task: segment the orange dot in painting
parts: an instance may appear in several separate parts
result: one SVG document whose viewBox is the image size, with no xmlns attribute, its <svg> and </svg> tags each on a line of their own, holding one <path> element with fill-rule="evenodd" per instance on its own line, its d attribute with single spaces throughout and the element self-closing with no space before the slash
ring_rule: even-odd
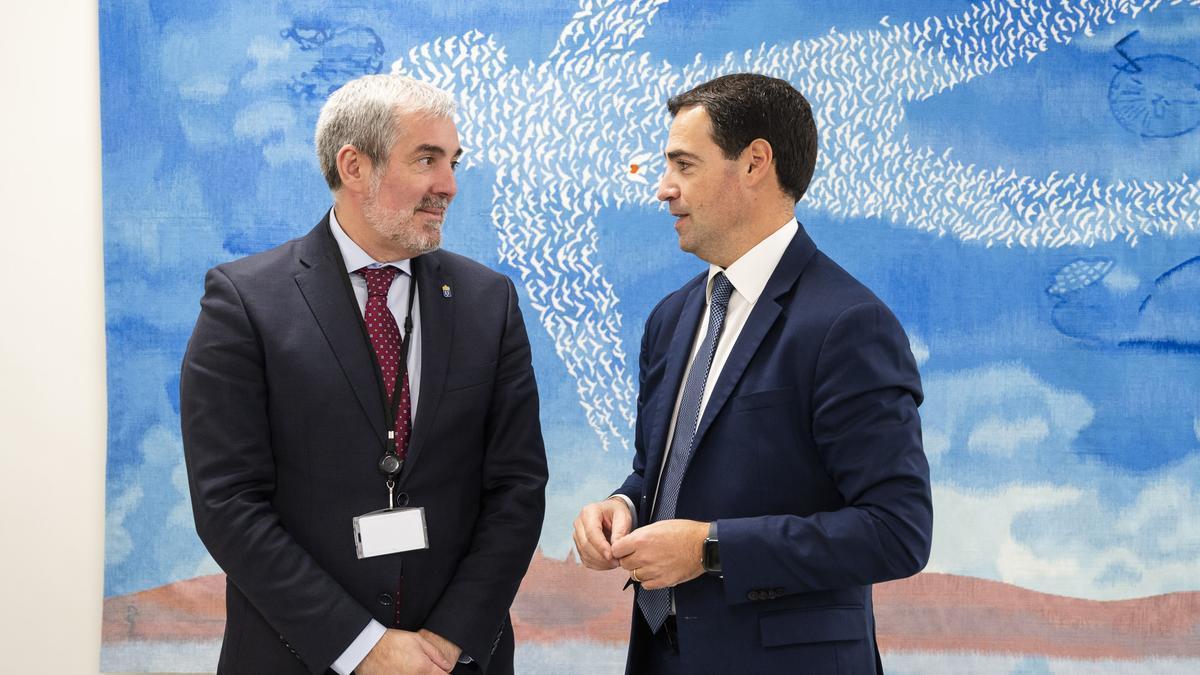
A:
<svg viewBox="0 0 1200 675">
<path fill-rule="evenodd" d="M 639 165 L 637 164 L 631 164 L 630 167 L 630 173 L 636 174 L 637 173 L 639 169 Z"/>
</svg>

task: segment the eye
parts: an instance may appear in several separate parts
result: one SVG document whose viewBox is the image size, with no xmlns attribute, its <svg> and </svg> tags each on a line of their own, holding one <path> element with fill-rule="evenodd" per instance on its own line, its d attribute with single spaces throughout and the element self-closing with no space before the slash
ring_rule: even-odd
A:
<svg viewBox="0 0 1200 675">
<path fill-rule="evenodd" d="M 450 166 L 452 171 L 457 170 L 460 164 L 460 160 L 453 160 L 450 162 Z"/>
<path fill-rule="evenodd" d="M 427 166 L 431 166 L 435 159 L 431 156 L 425 156 L 418 159 L 418 163 Z"/>
</svg>

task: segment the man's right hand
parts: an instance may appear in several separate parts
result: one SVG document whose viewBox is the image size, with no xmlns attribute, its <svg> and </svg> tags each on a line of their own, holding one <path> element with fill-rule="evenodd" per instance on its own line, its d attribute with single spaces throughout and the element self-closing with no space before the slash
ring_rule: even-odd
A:
<svg viewBox="0 0 1200 675">
<path fill-rule="evenodd" d="M 454 667 L 434 645 L 415 632 L 388 629 L 355 670 L 356 675 L 394 674 L 435 675 L 447 673 Z"/>
<path fill-rule="evenodd" d="M 612 555 L 611 544 L 630 532 L 632 524 L 632 516 L 625 500 L 615 497 L 586 505 L 574 522 L 574 541 L 582 562 L 586 567 L 597 570 L 610 570 L 619 566 L 619 561 Z"/>
</svg>

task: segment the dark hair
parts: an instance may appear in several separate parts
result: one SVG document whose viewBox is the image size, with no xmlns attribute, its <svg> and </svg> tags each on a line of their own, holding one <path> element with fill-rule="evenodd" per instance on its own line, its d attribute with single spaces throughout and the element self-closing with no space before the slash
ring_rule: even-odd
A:
<svg viewBox="0 0 1200 675">
<path fill-rule="evenodd" d="M 672 117 L 685 107 L 702 106 L 711 118 L 713 140 L 723 152 L 726 159 L 735 159 L 754 139 L 763 138 L 773 148 L 776 172 L 782 188 L 798 202 L 808 188 L 814 171 L 818 149 L 817 132 L 810 105 L 803 95 L 785 80 L 749 73 L 724 75 L 668 99 L 667 105 Z"/>
</svg>

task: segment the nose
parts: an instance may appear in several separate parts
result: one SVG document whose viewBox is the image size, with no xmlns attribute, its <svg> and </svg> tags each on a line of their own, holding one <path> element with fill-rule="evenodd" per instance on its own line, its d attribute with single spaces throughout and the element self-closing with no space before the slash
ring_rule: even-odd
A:
<svg viewBox="0 0 1200 675">
<path fill-rule="evenodd" d="M 678 187 L 671 181 L 669 172 L 664 172 L 659 184 L 656 194 L 656 198 L 660 201 L 670 201 L 678 198 L 679 194 Z"/>
<path fill-rule="evenodd" d="M 457 192 L 457 186 L 456 177 L 454 171 L 448 167 L 440 173 L 438 180 L 433 187 L 434 192 L 448 200 L 453 198 Z"/>
</svg>

